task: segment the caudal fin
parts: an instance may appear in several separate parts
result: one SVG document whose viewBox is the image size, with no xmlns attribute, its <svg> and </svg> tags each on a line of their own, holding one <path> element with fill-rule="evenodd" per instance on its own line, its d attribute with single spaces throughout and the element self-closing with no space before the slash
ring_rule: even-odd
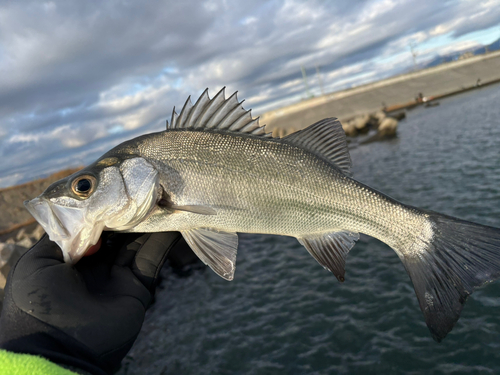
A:
<svg viewBox="0 0 500 375">
<path fill-rule="evenodd" d="M 450 332 L 457 321 L 467 297 L 477 288 L 500 277 L 500 229 L 481 225 L 461 220 L 432 212 L 427 212 L 430 225 L 427 229 L 427 233 L 417 239 L 410 253 L 406 252 L 402 259 L 405 267 L 413 283 L 417 297 L 428 327 L 434 339 L 439 342 Z"/>
</svg>

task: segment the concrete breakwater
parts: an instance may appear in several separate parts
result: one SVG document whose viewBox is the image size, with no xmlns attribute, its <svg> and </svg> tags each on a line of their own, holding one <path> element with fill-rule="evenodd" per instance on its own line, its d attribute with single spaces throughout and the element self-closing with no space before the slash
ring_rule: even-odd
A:
<svg viewBox="0 0 500 375">
<path fill-rule="evenodd" d="M 267 125 L 273 133 L 289 133 L 289 129 L 299 130 L 324 118 L 331 117 L 337 117 L 343 123 L 355 117 L 377 112 L 384 108 L 389 110 L 404 108 L 408 106 L 420 104 L 417 99 L 420 93 L 425 100 L 451 95 L 496 82 L 500 82 L 500 51 L 472 57 L 467 59 L 446 63 L 438 66 L 393 77 L 365 85 L 307 100 L 262 114 L 260 122 Z"/>
</svg>

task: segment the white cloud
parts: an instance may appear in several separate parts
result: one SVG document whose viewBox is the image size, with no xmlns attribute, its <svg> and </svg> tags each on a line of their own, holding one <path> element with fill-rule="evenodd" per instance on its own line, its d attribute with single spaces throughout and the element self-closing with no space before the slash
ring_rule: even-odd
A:
<svg viewBox="0 0 500 375">
<path fill-rule="evenodd" d="M 472 40 L 467 40 L 469 41 L 462 41 L 455 43 L 453 43 L 445 47 L 440 48 L 439 51 L 440 54 L 445 55 L 453 52 L 466 50 L 476 48 L 480 46 L 477 42 Z"/>
<path fill-rule="evenodd" d="M 56 153 L 66 149 L 86 151 L 84 144 L 104 144 L 118 135 L 126 137 L 149 129 L 158 128 L 170 114 L 173 105 L 181 106 L 189 93 L 195 97 L 208 86 L 212 96 L 225 85 L 229 94 L 239 89 L 239 99 L 247 98 L 245 106 L 260 112 L 299 100 L 305 95 L 301 66 L 307 71 L 310 90 L 317 95 L 320 91 L 314 67 L 320 66 L 324 87 L 328 91 L 360 84 L 411 68 L 412 62 L 409 45 L 416 44 L 420 60 L 427 59 L 436 54 L 474 46 L 472 41 L 461 38 L 457 43 L 453 38 L 497 24 L 500 17 L 500 0 L 441 2 L 426 0 L 367 0 L 363 1 L 339 0 L 334 2 L 286 0 L 242 2 L 234 0 L 141 2 L 137 1 L 79 2 L 26 0 L 22 2 L 3 2 L 0 7 L 0 155 L 7 158 L 17 150 L 27 163 L 34 160 L 26 147 L 51 143 L 55 146 L 47 151 Z M 447 37 L 448 45 L 429 43 Z"/>
</svg>

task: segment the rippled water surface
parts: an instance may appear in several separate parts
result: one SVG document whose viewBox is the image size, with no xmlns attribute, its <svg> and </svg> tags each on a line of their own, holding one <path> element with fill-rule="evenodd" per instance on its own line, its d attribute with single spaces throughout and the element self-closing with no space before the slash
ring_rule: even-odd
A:
<svg viewBox="0 0 500 375">
<path fill-rule="evenodd" d="M 345 283 L 341 284 L 318 264 L 294 238 L 242 234 L 240 241 L 235 281 L 226 282 L 210 270 L 194 272 L 190 277 L 179 278 L 167 267 L 164 272 L 165 278 L 145 322 L 142 332 L 119 374 L 451 374 L 500 374 L 500 282 L 493 283 L 475 292 L 469 299 L 455 328 L 440 345 L 433 341 L 426 327 L 408 276 L 395 253 L 383 243 L 365 236 L 360 239 L 348 256 Z M 493 226 L 500 227 L 500 85 L 443 100 L 439 107 L 415 109 L 400 123 L 398 139 L 352 148 L 351 153 L 355 178 L 405 203 Z"/>
</svg>

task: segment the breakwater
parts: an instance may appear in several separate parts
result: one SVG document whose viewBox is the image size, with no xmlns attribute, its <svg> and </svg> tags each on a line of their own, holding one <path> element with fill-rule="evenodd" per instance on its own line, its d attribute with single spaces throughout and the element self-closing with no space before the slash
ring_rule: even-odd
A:
<svg viewBox="0 0 500 375">
<path fill-rule="evenodd" d="M 315 122 L 327 117 L 337 117 L 343 122 L 353 117 L 375 112 L 384 108 L 391 110 L 399 109 L 418 104 L 416 100 L 420 94 L 427 98 L 438 98 L 455 94 L 500 81 L 500 51 L 487 54 L 476 56 L 466 59 L 447 63 L 434 67 L 400 75 L 376 82 L 310 99 L 266 113 L 261 116 L 261 123 L 266 124 L 271 131 L 291 129 L 299 130 Z"/>
</svg>

